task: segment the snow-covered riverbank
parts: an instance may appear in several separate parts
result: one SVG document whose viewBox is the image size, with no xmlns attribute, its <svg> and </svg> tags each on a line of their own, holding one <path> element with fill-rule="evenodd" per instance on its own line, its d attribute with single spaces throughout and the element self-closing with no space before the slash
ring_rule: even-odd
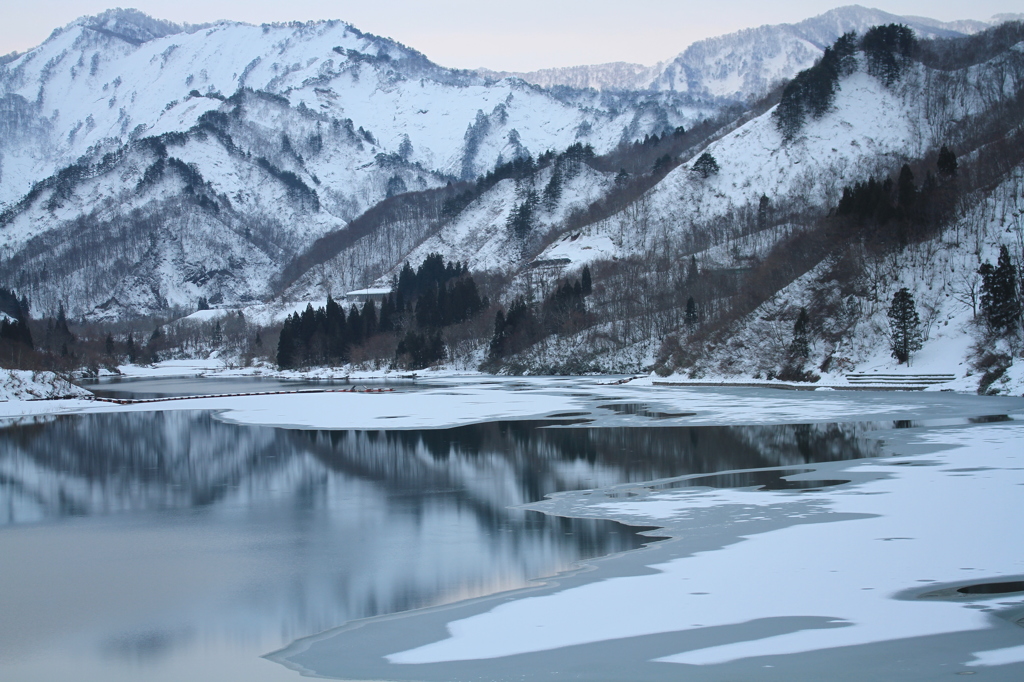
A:
<svg viewBox="0 0 1024 682">
<path fill-rule="evenodd" d="M 65 398 L 83 398 L 91 395 L 88 391 L 49 371 L 38 372 L 23 370 L 0 369 L 0 402 L 17 402 L 60 399 Z"/>
</svg>

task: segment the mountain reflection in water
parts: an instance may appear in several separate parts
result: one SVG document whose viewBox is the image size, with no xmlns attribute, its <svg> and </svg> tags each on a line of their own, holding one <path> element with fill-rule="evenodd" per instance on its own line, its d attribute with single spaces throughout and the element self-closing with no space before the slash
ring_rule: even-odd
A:
<svg viewBox="0 0 1024 682">
<path fill-rule="evenodd" d="M 877 425 L 837 424 L 741 427 L 546 427 L 553 422 L 511 421 L 429 431 L 311 431 L 227 424 L 204 412 L 169 411 L 65 416 L 0 424 L 0 558 L 5 580 L 0 586 L 0 606 L 9 627 L 0 631 L 0 661 L 30 639 L 42 661 L 69 631 L 93 641 L 96 658 L 154 662 L 189 651 L 209 650 L 214 641 L 239 642 L 263 652 L 348 621 L 523 587 L 533 579 L 568 570 L 577 562 L 638 547 L 648 541 L 634 530 L 612 522 L 551 517 L 513 507 L 561 490 L 599 487 L 695 473 L 794 465 L 878 455 L 877 446 L 862 436 Z M 78 615 L 62 607 L 83 595 L 103 595 Z M 44 568 L 49 578 L 45 583 L 36 577 Z"/>
<path fill-rule="evenodd" d="M 315 507 L 338 500 L 329 484 L 339 478 L 377 487 L 384 497 L 403 500 L 402 506 L 432 504 L 439 492 L 489 519 L 511 515 L 507 507 L 539 500 L 548 493 L 700 473 L 793 465 L 878 456 L 878 443 L 863 438 L 880 424 L 830 424 L 674 427 L 548 427 L 552 421 L 495 422 L 435 430 L 381 431 L 294 430 L 223 423 L 207 412 L 168 411 L 67 416 L 0 426 L 0 525 L 65 516 L 85 516 L 117 512 L 246 504 L 291 496 L 293 505 Z"/>
</svg>

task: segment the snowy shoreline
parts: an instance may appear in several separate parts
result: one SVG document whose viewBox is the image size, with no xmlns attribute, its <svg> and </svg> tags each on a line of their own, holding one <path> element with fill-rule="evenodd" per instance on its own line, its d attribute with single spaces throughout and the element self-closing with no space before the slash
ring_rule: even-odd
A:
<svg viewBox="0 0 1024 682">
<path fill-rule="evenodd" d="M 382 393 L 336 392 L 237 395 L 230 397 L 199 396 L 171 401 L 123 405 L 82 398 L 56 400 L 0 401 L 0 416 L 17 417 L 48 414 L 175 410 L 210 410 L 223 420 L 237 423 L 294 428 L 370 430 L 436 429 L 497 420 L 549 419 L 570 413 L 594 426 L 670 426 L 828 422 L 1002 415 L 1024 404 L 1018 399 L 1002 396 L 972 396 L 942 391 L 781 391 L 773 387 L 661 385 L 650 376 L 632 379 L 603 376 L 561 377 L 507 377 L 436 372 L 417 377 L 413 390 Z M 129 377 L 133 380 L 155 379 L 157 384 L 176 381 L 175 377 L 196 377 L 196 373 L 180 365 L 154 368 L 163 374 Z M 649 414 L 610 413 L 597 407 L 600 401 L 650 406 Z M 210 395 L 227 392 L 217 389 L 219 379 L 205 376 L 198 381 L 210 381 Z M 224 374 L 220 378 L 246 381 L 248 377 Z M 371 377 L 350 378 L 348 382 L 373 381 Z"/>
<path fill-rule="evenodd" d="M 825 374 L 816 382 L 800 382 L 735 375 L 704 373 L 697 377 L 674 374 L 662 377 L 656 374 L 594 374 L 586 377 L 639 385 L 698 387 L 767 387 L 788 390 L 866 390 L 889 391 L 916 390 L 953 392 L 972 395 L 977 395 L 979 377 L 944 355 L 907 367 L 879 360 L 866 364 L 856 372 Z M 118 375 L 108 371 L 101 372 L 99 379 L 119 379 L 160 378 L 191 376 L 211 379 L 252 377 L 308 381 L 371 381 L 405 379 L 427 382 L 440 380 L 462 382 L 484 379 L 495 381 L 522 379 L 566 379 L 572 377 L 491 374 L 473 370 L 446 368 L 434 368 L 416 371 L 384 369 L 372 370 L 356 370 L 349 367 L 324 367 L 305 370 L 281 370 L 267 366 L 235 367 L 218 358 L 164 361 L 154 365 L 125 365 L 118 368 Z M 1007 381 L 1000 392 L 1004 395 L 1024 395 L 1024 366 L 1011 366 L 1007 372 Z"/>
</svg>

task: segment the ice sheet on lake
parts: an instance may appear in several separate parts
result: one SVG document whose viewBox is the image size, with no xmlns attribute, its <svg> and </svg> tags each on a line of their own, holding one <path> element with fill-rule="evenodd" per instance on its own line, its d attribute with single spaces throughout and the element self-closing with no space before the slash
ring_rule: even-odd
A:
<svg viewBox="0 0 1024 682">
<path fill-rule="evenodd" d="M 861 478 L 858 484 L 806 493 L 735 490 L 658 490 L 620 501 L 571 493 L 533 507 L 563 514 L 615 518 L 632 523 L 664 526 L 674 535 L 700 531 L 708 510 L 723 510 L 735 524 L 772 517 L 791 520 L 767 532 L 755 532 L 721 549 L 698 553 L 651 566 L 653 573 L 614 578 L 502 604 L 486 612 L 450 623 L 447 639 L 389 655 L 391 663 L 418 664 L 493 658 L 647 635 L 745 623 L 766 618 L 813 616 L 826 619 L 831 626 L 681 652 L 658 659 L 670 663 L 711 664 L 755 656 L 791 653 L 990 628 L 994 619 L 981 604 L 1020 602 L 1020 595 L 992 595 L 961 604 L 953 600 L 912 598 L 906 590 L 944 583 L 988 582 L 1024 574 L 1024 553 L 1014 532 L 998 519 L 1017 518 L 1024 503 L 1024 423 L 1005 423 L 929 431 L 916 437 L 916 443 L 947 448 L 920 458 L 883 459 L 827 465 L 827 478 Z M 974 665 L 993 665 L 1021 660 L 1016 648 L 977 653 Z"/>
<path fill-rule="evenodd" d="M 323 429 L 371 429 L 447 428 L 470 423 L 581 412 L 597 426 L 628 426 L 743 425 L 895 419 L 914 419 L 1010 413 L 1024 408 L 1024 401 L 1011 398 L 967 397 L 949 393 L 793 392 L 762 388 L 732 388 L 656 387 L 647 383 L 611 385 L 606 377 L 539 377 L 533 378 L 447 377 L 442 378 L 448 387 L 421 382 L 419 391 L 389 393 L 320 393 L 204 398 L 124 406 L 75 400 L 38 403 L 20 401 L 0 402 L 0 417 L 47 413 L 124 410 L 214 410 L 227 420 L 239 423 Z M 604 410 L 592 409 L 601 404 L 644 403 L 675 417 L 654 419 L 640 415 L 613 415 Z M 210 393 L 222 391 L 214 378 L 210 380 Z"/>
</svg>

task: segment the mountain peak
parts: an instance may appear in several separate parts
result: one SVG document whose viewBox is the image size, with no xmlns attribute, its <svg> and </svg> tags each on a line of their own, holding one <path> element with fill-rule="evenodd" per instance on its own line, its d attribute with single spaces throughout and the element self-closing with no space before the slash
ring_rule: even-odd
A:
<svg viewBox="0 0 1024 682">
<path fill-rule="evenodd" d="M 91 29 L 136 45 L 149 41 L 178 33 L 196 31 L 211 24 L 202 25 L 180 24 L 152 17 L 134 8 L 114 8 L 92 16 L 83 16 L 73 22 L 68 26 L 80 26 Z"/>
</svg>

